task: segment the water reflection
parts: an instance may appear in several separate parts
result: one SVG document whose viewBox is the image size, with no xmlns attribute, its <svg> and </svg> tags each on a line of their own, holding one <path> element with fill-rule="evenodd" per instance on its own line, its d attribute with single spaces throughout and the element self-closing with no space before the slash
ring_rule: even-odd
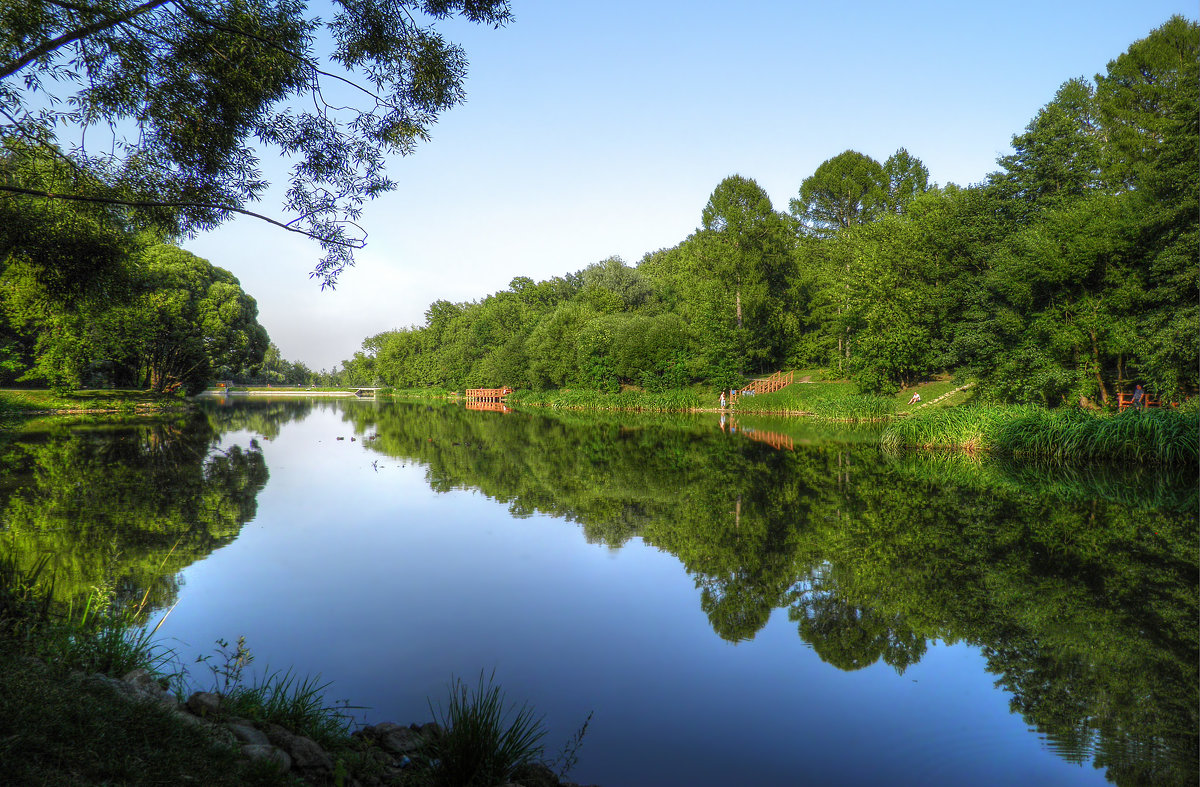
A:
<svg viewBox="0 0 1200 787">
<path fill-rule="evenodd" d="M 169 607 L 179 591 L 177 577 L 183 568 L 233 540 L 244 523 L 254 517 L 257 496 L 269 477 L 257 445 L 216 450 L 219 432 L 202 416 L 137 424 L 73 427 L 58 423 L 22 435 L 0 448 L 0 464 L 5 482 L 0 492 L 0 550 L 14 556 L 25 570 L 46 555 L 56 602 L 79 605 L 96 587 L 112 591 L 117 604 L 140 600 L 147 592 L 150 606 Z"/>
<path fill-rule="evenodd" d="M 1195 469 L 1173 473 L 1091 466 L 1040 468 L 940 455 L 886 455 L 862 440 L 863 431 L 829 432 L 805 422 L 738 419 L 737 429 L 713 429 L 712 417 L 474 412 L 450 405 L 292 400 L 210 404 L 205 419 L 112 431 L 64 430 L 10 443 L 3 456 L 6 477 L 23 480 L 5 487 L 3 541 L 21 554 L 55 553 L 66 593 L 78 593 L 98 581 L 154 590 L 160 602 L 170 601 L 175 571 L 232 538 L 252 514 L 268 473 L 256 447 L 214 452 L 219 434 L 247 432 L 268 441 L 315 410 L 339 413 L 349 436 L 367 437 L 363 450 L 422 466 L 431 490 L 474 489 L 506 505 L 515 518 L 542 513 L 578 522 L 589 542 L 617 550 L 635 537 L 675 556 L 694 582 L 697 603 L 716 635 L 730 642 L 754 641 L 776 610 L 785 610 L 800 637 L 825 663 L 850 672 L 883 663 L 900 674 L 920 662 L 935 641 L 978 646 L 1013 710 L 1049 739 L 1058 755 L 1072 762 L 1095 762 L 1117 784 L 1191 784 L 1197 780 L 1197 543 Z"/>
</svg>

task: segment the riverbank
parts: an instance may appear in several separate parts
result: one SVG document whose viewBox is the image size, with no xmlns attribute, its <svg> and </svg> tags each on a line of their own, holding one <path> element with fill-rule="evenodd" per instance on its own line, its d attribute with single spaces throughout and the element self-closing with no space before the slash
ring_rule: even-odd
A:
<svg viewBox="0 0 1200 787">
<path fill-rule="evenodd" d="M 86 390 L 63 393 L 42 389 L 0 389 L 0 417 L 26 417 L 44 415 L 134 414 L 149 413 L 184 412 L 193 408 L 187 400 L 171 394 L 159 394 L 138 390 Z"/>
<path fill-rule="evenodd" d="M 234 647 L 219 641 L 216 659 L 206 665 L 212 674 L 212 688 L 197 691 L 186 669 L 139 624 L 140 609 L 116 610 L 106 598 L 94 593 L 83 612 L 60 609 L 50 601 L 53 578 L 41 578 L 43 563 L 26 572 L 0 554 L 0 782 L 7 786 L 119 784 L 134 787 L 165 784 L 244 785 L 342 785 L 416 787 L 448 784 L 527 787 L 578 787 L 559 778 L 573 763 L 583 732 L 564 750 L 558 775 L 543 758 L 541 723 L 526 706 L 514 714 L 499 688 L 481 676 L 477 689 L 454 682 L 447 710 L 436 722 L 408 725 L 390 723 L 356 726 L 349 706 L 326 703 L 323 682 L 284 671 L 248 678 L 252 655 L 241 639 Z"/>
</svg>

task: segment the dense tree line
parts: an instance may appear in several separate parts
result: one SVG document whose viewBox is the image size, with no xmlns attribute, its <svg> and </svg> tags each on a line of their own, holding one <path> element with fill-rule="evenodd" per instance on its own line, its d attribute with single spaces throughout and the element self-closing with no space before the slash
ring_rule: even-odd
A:
<svg viewBox="0 0 1200 787">
<path fill-rule="evenodd" d="M 507 289 L 471 303 L 431 303 L 422 325 L 372 336 L 328 381 L 456 388 L 479 386 L 618 388 L 627 384 L 653 390 L 702 383 L 721 386 L 782 367 L 816 365 L 839 369 L 867 391 L 890 392 L 946 370 L 978 376 L 984 394 L 999 400 L 1048 404 L 1109 402 L 1136 380 L 1164 397 L 1196 393 L 1200 312 L 1195 261 L 1200 253 L 1197 119 L 1200 37 L 1196 23 L 1176 16 L 1115 59 L 1094 80 L 1070 79 L 1018 136 L 996 172 L 972 187 L 932 186 L 924 163 L 902 148 L 882 163 L 854 150 L 834 156 L 803 181 L 787 212 L 778 211 L 755 180 L 736 174 L 719 183 L 701 212 L 698 230 L 674 247 L 647 254 L 636 267 L 614 258 L 542 282 L 516 277 Z"/>
</svg>

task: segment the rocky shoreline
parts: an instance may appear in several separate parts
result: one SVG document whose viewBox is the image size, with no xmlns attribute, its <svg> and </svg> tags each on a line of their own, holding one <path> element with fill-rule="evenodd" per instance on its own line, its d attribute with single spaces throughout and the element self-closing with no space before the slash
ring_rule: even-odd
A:
<svg viewBox="0 0 1200 787">
<path fill-rule="evenodd" d="M 177 718 L 211 736 L 215 743 L 238 750 L 244 758 L 270 760 L 282 771 L 315 787 L 342 785 L 349 787 L 380 787 L 410 783 L 413 756 L 426 740 L 443 732 L 437 723 L 403 725 L 387 722 L 363 727 L 350 735 L 350 746 L 364 766 L 347 773 L 339 761 L 315 741 L 276 724 L 235 717 L 222 711 L 222 695 L 212 692 L 194 692 L 183 702 L 164 685 L 164 681 L 144 669 L 134 669 L 119 679 L 101 674 L 86 676 L 85 680 L 105 685 L 129 701 L 155 704 L 166 708 Z M 545 765 L 535 764 L 523 767 L 505 787 L 581 787 L 573 783 L 562 781 Z"/>
</svg>

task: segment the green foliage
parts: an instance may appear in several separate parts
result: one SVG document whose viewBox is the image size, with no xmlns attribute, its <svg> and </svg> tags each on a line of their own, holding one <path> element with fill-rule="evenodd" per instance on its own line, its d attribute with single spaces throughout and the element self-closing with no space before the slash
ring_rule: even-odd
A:
<svg viewBox="0 0 1200 787">
<path fill-rule="evenodd" d="M 53 213 L 62 202 L 120 213 L 136 227 L 150 226 L 171 237 L 212 228 L 236 213 L 257 216 L 246 209 L 269 188 L 259 165 L 264 151 L 292 162 L 282 207 L 292 219 L 272 223 L 318 240 L 326 254 L 313 273 L 330 286 L 363 242 L 355 226 L 364 201 L 395 187 L 383 170 L 387 154 L 409 154 L 442 112 L 461 102 L 467 63 L 462 49 L 444 39 L 436 23 L 451 17 L 498 26 L 512 19 L 505 0 L 376 0 L 336 5 L 323 21 L 302 3 L 253 0 L 232 4 L 147 2 L 135 6 L 115 0 L 96 0 L 85 7 L 37 2 L 0 5 L 0 110 L 8 121 L 0 129 L 0 141 L 22 140 L 25 146 L 3 170 L 0 191 L 22 195 L 21 211 Z M 68 188 L 50 188 L 28 173 L 27 160 L 42 161 L 48 152 L 71 180 Z M 55 149 L 59 132 L 81 142 L 66 152 Z M 345 83 L 355 89 L 338 92 L 337 107 L 325 100 L 332 86 Z M 57 256 L 70 259 L 69 248 L 44 260 L 53 275 Z M 79 259 L 72 267 L 86 277 L 91 274 Z M 20 249 L 51 249 L 35 240 Z M 65 227 L 58 237 L 76 234 Z"/>
<path fill-rule="evenodd" d="M 886 419 L 894 414 L 894 404 L 892 400 L 880 396 L 856 395 L 816 402 L 813 413 L 818 417 L 833 420 L 856 421 L 873 421 Z"/>
<path fill-rule="evenodd" d="M 655 392 L 627 390 L 616 393 L 607 393 L 584 389 L 580 390 L 564 389 L 544 392 L 524 390 L 510 395 L 509 401 L 515 404 L 566 409 L 591 410 L 613 410 L 670 412 L 713 407 L 712 393 L 693 389 L 662 390 Z"/>
<path fill-rule="evenodd" d="M 0 279 L 0 302 L 17 334 L 36 338 L 35 362 L 24 376 L 48 381 L 55 390 L 64 391 L 87 385 L 143 386 L 160 393 L 178 390 L 197 393 L 213 375 L 227 379 L 261 362 L 269 342 L 265 329 L 257 321 L 257 306 L 230 273 L 178 248 L 158 244 L 113 262 L 107 286 L 66 299 L 53 297 L 29 267 L 11 263 Z"/>
<path fill-rule="evenodd" d="M 421 325 L 372 337 L 325 382 L 456 389 L 508 386 L 519 389 L 572 389 L 559 400 L 584 407 L 582 389 L 605 395 L 634 386 L 656 393 L 700 383 L 720 389 L 794 365 L 819 365 L 853 381 L 861 394 L 893 396 L 948 373 L 977 379 L 981 398 L 1005 403 L 1112 408 L 1119 394 L 1139 383 L 1154 395 L 1176 402 L 1200 390 L 1200 288 L 1194 271 L 1200 243 L 1195 207 L 1200 200 L 1198 98 L 1200 37 L 1194 22 L 1176 16 L 1108 64 L 1106 74 L 1068 80 L 1013 141 L 1013 153 L 998 158 L 998 170 L 977 186 L 930 186 L 928 168 L 902 146 L 883 163 L 849 150 L 824 162 L 804 181 L 787 217 L 777 212 L 760 184 L 741 174 L 718 182 L 700 214 L 700 228 L 676 245 L 647 254 L 635 268 L 614 257 L 547 282 L 515 277 L 507 289 L 471 303 L 434 302 Z"/>
<path fill-rule="evenodd" d="M 431 783 L 448 787 L 488 787 L 509 782 L 515 771 L 521 766 L 540 761 L 545 728 L 528 704 L 518 707 L 506 703 L 505 695 L 494 681 L 494 674 L 486 676 L 481 672 L 477 685 L 471 689 L 459 678 L 452 679 L 445 710 L 430 707 L 442 728 L 442 732 L 427 739 L 419 752 L 418 767 L 429 775 Z"/>
<path fill-rule="evenodd" d="M 870 221 L 880 212 L 887 195 L 883 165 L 872 158 L 856 151 L 848 150 L 821 164 L 814 173 L 801 184 L 799 197 L 791 200 L 790 209 L 805 231 L 816 236 L 827 237 L 844 228 Z"/>
</svg>

